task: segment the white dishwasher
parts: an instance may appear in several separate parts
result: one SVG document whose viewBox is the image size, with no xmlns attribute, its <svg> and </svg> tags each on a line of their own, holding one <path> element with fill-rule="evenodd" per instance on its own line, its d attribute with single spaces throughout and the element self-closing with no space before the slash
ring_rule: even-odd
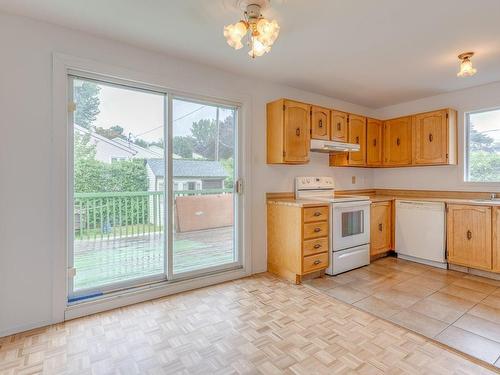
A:
<svg viewBox="0 0 500 375">
<path fill-rule="evenodd" d="M 441 268 L 447 268 L 445 250 L 446 246 L 445 225 L 445 204 L 441 202 L 415 201 L 407 200 L 396 200 L 395 233 L 395 250 L 400 258 L 422 263 Z"/>
</svg>

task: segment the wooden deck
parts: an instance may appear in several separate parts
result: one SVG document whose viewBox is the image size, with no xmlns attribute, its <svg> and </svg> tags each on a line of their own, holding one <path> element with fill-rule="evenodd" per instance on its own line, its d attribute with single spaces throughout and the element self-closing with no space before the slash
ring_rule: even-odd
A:
<svg viewBox="0 0 500 375">
<path fill-rule="evenodd" d="M 159 274 L 163 273 L 164 257 L 164 236 L 159 232 L 150 234 L 115 238 L 99 238 L 87 240 L 74 240 L 75 254 L 74 263 L 77 271 L 75 278 L 75 290 L 86 289 L 101 285 Z M 174 273 L 181 273 L 231 262 L 234 258 L 233 251 L 233 227 L 223 227 L 214 229 L 188 232 L 184 233 L 176 233 L 174 239 Z"/>
</svg>

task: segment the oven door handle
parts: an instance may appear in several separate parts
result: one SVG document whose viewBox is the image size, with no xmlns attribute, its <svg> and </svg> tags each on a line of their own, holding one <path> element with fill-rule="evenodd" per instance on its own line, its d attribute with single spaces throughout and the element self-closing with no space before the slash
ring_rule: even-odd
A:
<svg viewBox="0 0 500 375">
<path fill-rule="evenodd" d="M 332 207 L 335 209 L 336 208 L 340 208 L 344 209 L 345 208 L 349 208 L 353 207 L 354 208 L 365 207 L 369 208 L 371 203 L 371 201 L 356 201 L 352 202 L 342 202 L 332 203 Z"/>
</svg>

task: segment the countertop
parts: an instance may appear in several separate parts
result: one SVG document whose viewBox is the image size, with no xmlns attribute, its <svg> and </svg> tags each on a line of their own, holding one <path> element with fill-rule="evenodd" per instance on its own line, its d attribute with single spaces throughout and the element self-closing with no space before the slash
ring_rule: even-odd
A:
<svg viewBox="0 0 500 375">
<path fill-rule="evenodd" d="M 500 201 L 480 201 L 472 199 L 448 198 L 421 197 L 407 196 L 383 195 L 371 195 L 370 199 L 373 203 L 391 201 L 398 199 L 399 200 L 424 201 L 431 202 L 443 202 L 447 204 L 457 204 L 472 205 L 493 207 L 500 206 Z M 288 198 L 271 198 L 266 202 L 273 204 L 279 204 L 300 207 L 311 207 L 328 204 L 320 201 L 307 200 Z"/>
</svg>

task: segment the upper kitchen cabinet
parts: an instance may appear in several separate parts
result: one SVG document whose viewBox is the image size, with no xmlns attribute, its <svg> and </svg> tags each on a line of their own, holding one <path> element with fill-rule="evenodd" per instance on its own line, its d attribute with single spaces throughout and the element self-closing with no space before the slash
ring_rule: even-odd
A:
<svg viewBox="0 0 500 375">
<path fill-rule="evenodd" d="M 348 141 L 348 133 L 347 118 L 348 114 L 340 111 L 332 110 L 331 113 L 331 139 L 335 141 L 346 142 Z"/>
<path fill-rule="evenodd" d="M 326 108 L 316 106 L 312 106 L 311 111 L 311 138 L 313 139 L 330 140 L 330 110 Z"/>
<path fill-rule="evenodd" d="M 397 166 L 412 165 L 412 119 L 411 115 L 406 117 L 402 117 L 385 121 L 383 130 L 384 134 L 383 152 L 384 158 L 384 166 Z"/>
<path fill-rule="evenodd" d="M 383 161 L 382 139 L 383 137 L 383 125 L 382 121 L 368 118 L 367 121 L 367 133 L 366 146 L 366 164 L 369 166 L 378 166 L 382 165 Z"/>
<path fill-rule="evenodd" d="M 358 166 L 364 166 L 366 163 L 366 117 L 355 115 L 350 114 L 348 118 L 348 143 L 360 144 L 360 151 L 353 152 L 349 152 L 348 158 L 349 160 L 349 165 Z"/>
<path fill-rule="evenodd" d="M 361 145 L 360 146 L 360 151 L 354 152 L 331 154 L 330 157 L 330 166 L 366 166 L 366 117 L 351 114 L 347 114 L 347 135 L 348 133 L 347 142 Z"/>
<path fill-rule="evenodd" d="M 413 161 L 415 165 L 457 164 L 457 115 L 455 110 L 448 109 L 414 115 L 413 138 L 413 150 L 414 154 Z"/>
<path fill-rule="evenodd" d="M 311 109 L 310 105 L 286 99 L 281 99 L 267 104 L 267 163 L 272 164 L 303 164 L 309 162 L 310 137 Z"/>
</svg>

